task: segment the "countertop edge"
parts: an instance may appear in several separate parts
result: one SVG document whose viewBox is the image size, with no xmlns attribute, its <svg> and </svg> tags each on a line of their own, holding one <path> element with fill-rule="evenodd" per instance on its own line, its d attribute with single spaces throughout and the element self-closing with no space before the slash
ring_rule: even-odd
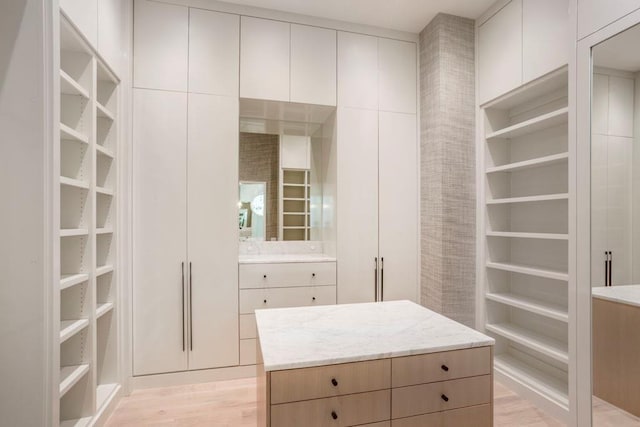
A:
<svg viewBox="0 0 640 427">
<path fill-rule="evenodd" d="M 636 307 L 640 307 L 640 301 L 625 299 L 621 297 L 596 294 L 592 293 L 592 297 L 598 299 L 606 301 L 618 303 Z"/>
</svg>

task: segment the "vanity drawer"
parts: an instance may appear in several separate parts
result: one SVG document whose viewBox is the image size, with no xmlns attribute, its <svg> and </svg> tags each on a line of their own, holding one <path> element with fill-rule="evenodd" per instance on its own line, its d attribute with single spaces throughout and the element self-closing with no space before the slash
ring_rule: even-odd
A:
<svg viewBox="0 0 640 427">
<path fill-rule="evenodd" d="M 240 365 L 253 365 L 257 363 L 257 339 L 240 339 Z"/>
<path fill-rule="evenodd" d="M 280 404 L 271 406 L 271 427 L 283 427 L 302 426 L 306 427 L 349 426 L 372 424 L 389 419 L 390 405 L 390 389 L 329 398 L 303 401 L 292 403 Z M 336 416 L 335 420 L 332 413 Z"/>
<path fill-rule="evenodd" d="M 240 314 L 253 314 L 256 309 L 279 308 L 320 305 L 331 305 L 336 303 L 336 286 L 314 286 L 312 287 L 278 288 L 266 289 L 244 289 L 240 290 Z"/>
<path fill-rule="evenodd" d="M 458 427 L 462 426 L 489 427 L 493 426 L 491 407 L 490 403 L 484 405 L 474 406 L 465 408 L 405 418 L 392 421 L 391 427 Z"/>
<path fill-rule="evenodd" d="M 255 314 L 241 314 L 239 317 L 239 323 L 240 339 L 244 339 L 255 338 L 257 337 L 257 327 L 255 318 Z"/>
<path fill-rule="evenodd" d="M 392 362 L 392 387 L 400 387 L 448 380 L 490 374 L 492 366 L 490 346 L 468 349 L 434 353 L 413 356 L 394 358 Z"/>
<path fill-rule="evenodd" d="M 407 417 L 435 412 L 491 403 L 491 375 L 481 376 L 399 388 L 394 388 L 392 392 L 392 419 Z"/>
<path fill-rule="evenodd" d="M 239 264 L 239 285 L 240 289 L 299 286 L 313 286 L 336 285 L 336 262 L 315 262 L 311 263 L 273 263 L 251 264 Z"/>
<path fill-rule="evenodd" d="M 296 369 L 271 372 L 271 403 L 275 404 L 343 395 L 386 389 L 390 389 L 390 373 L 391 363 L 389 359 L 382 359 L 369 361 Z"/>
</svg>

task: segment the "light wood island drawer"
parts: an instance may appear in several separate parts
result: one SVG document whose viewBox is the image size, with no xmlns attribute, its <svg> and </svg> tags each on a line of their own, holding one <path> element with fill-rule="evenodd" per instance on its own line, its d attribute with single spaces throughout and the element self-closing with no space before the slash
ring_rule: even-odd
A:
<svg viewBox="0 0 640 427">
<path fill-rule="evenodd" d="M 429 383 L 482 375 L 491 374 L 491 347 L 486 347 L 475 348 L 395 358 L 392 362 L 392 387 L 398 387 Z"/>
<path fill-rule="evenodd" d="M 389 389 L 379 391 L 347 395 L 343 396 L 281 404 L 271 406 L 271 427 L 335 427 L 358 426 L 377 423 L 389 419 L 391 398 Z"/>
<path fill-rule="evenodd" d="M 387 359 L 305 368 L 271 372 L 271 403 L 275 404 L 365 392 L 386 389 L 390 389 L 390 370 L 391 361 Z"/>
<path fill-rule="evenodd" d="M 332 305 L 336 303 L 336 286 L 314 286 L 312 287 L 278 288 L 264 289 L 244 289 L 240 290 L 239 301 L 240 314 L 254 314 L 256 309 L 280 308 L 321 305 Z"/>
<path fill-rule="evenodd" d="M 490 403 L 492 390 L 491 386 L 491 375 L 481 376 L 398 388 L 392 389 L 392 419 L 408 417 L 442 411 Z"/>
<path fill-rule="evenodd" d="M 285 263 L 239 264 L 239 285 L 240 289 L 244 289 L 276 287 L 305 286 L 315 286 L 336 285 L 336 262 L 312 262 L 310 263 Z"/>
<path fill-rule="evenodd" d="M 392 420 L 391 427 L 462 427 L 466 426 L 481 427 L 489 427 L 493 426 L 492 419 L 491 405 L 487 404 L 448 411 Z"/>
</svg>

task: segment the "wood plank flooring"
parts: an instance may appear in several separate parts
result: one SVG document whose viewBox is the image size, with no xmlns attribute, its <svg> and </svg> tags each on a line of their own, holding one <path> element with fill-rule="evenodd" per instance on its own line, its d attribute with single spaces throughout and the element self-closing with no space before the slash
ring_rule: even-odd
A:
<svg viewBox="0 0 640 427">
<path fill-rule="evenodd" d="M 256 426 L 256 383 L 255 378 L 244 379 L 134 391 L 131 395 L 122 399 L 117 408 L 106 423 L 106 427 L 121 427 L 164 426 L 189 427 L 197 426 L 228 427 Z M 550 427 L 563 426 L 564 424 L 544 413 L 529 402 L 519 397 L 497 381 L 494 388 L 495 402 L 495 426 Z M 618 426 L 623 424 L 606 424 Z"/>
</svg>

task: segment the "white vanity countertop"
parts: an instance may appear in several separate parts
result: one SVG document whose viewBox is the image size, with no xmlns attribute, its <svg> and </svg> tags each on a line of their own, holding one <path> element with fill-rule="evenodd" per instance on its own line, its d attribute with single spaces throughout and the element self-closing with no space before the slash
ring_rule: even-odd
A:
<svg viewBox="0 0 640 427">
<path fill-rule="evenodd" d="M 362 361 L 493 345 L 494 339 L 414 303 L 409 301 L 391 301 L 386 302 L 260 310 L 256 310 L 256 321 L 265 370 L 270 371 Z"/>
<path fill-rule="evenodd" d="M 632 305 L 640 307 L 640 285 L 626 285 L 622 286 L 598 287 L 592 288 L 592 296 L 595 298 Z"/>
<path fill-rule="evenodd" d="M 239 255 L 238 260 L 239 264 L 278 263 L 297 263 L 320 262 L 335 262 L 336 258 L 324 254 L 310 253 L 305 254 L 253 254 Z"/>
</svg>

